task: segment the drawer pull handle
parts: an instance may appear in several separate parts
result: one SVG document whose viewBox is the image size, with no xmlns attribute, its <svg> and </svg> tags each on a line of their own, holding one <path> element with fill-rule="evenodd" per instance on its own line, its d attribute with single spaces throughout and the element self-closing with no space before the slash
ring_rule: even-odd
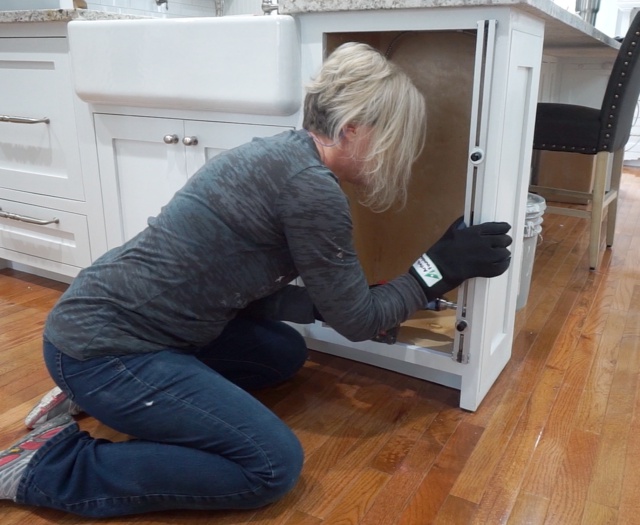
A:
<svg viewBox="0 0 640 525">
<path fill-rule="evenodd" d="M 198 140 L 196 136 L 186 136 L 188 137 L 184 137 L 182 141 L 185 146 L 195 146 L 198 144 Z"/>
<path fill-rule="evenodd" d="M 39 118 L 33 118 L 15 116 L 0 115 L 0 121 L 3 122 L 19 123 L 24 124 L 34 124 L 43 123 L 48 124 L 51 120 L 47 117 Z"/>
<path fill-rule="evenodd" d="M 163 137 L 163 139 L 164 143 L 169 144 L 175 144 L 179 142 L 179 137 L 175 134 L 168 134 Z"/>
<path fill-rule="evenodd" d="M 54 218 L 50 220 L 42 219 L 38 219 L 9 212 L 3 211 L 0 207 L 0 218 L 4 218 L 38 225 L 46 225 L 54 223 L 57 224 L 60 222 L 58 218 Z"/>
</svg>

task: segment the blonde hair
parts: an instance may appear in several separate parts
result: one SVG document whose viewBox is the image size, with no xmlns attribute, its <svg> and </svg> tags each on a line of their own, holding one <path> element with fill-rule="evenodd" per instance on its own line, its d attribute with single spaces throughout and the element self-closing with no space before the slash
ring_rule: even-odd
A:
<svg viewBox="0 0 640 525">
<path fill-rule="evenodd" d="M 397 202 L 402 206 L 406 203 L 408 185 L 411 174 L 411 167 L 420 153 L 424 144 L 426 131 L 426 114 L 424 98 L 404 72 L 369 45 L 351 42 L 341 45 L 325 61 L 318 75 L 308 84 L 304 107 L 303 127 L 309 131 L 319 133 L 337 142 L 346 125 L 363 125 L 372 127 L 370 146 L 364 158 L 366 185 L 361 203 L 376 211 L 384 211 Z"/>
</svg>

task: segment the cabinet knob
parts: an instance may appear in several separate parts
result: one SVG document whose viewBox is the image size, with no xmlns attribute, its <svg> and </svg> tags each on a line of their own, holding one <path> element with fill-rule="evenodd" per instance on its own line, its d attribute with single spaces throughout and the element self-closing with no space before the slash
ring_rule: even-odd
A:
<svg viewBox="0 0 640 525">
<path fill-rule="evenodd" d="M 462 332 L 465 331 L 468 326 L 468 322 L 466 320 L 462 319 L 457 322 L 455 327 L 458 332 Z"/>
<path fill-rule="evenodd" d="M 167 144 L 175 144 L 179 142 L 179 137 L 175 134 L 168 135 L 170 134 L 163 136 L 163 141 Z"/>
<path fill-rule="evenodd" d="M 198 140 L 196 136 L 185 136 L 182 141 L 185 146 L 194 146 L 198 144 Z"/>
</svg>

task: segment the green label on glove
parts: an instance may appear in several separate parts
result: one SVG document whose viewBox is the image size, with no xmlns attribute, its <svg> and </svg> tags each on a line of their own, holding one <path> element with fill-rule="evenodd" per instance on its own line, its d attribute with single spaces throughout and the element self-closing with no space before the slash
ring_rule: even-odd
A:
<svg viewBox="0 0 640 525">
<path fill-rule="evenodd" d="M 437 267 L 431 259 L 424 253 L 412 266 L 418 275 L 425 283 L 429 287 L 431 287 L 443 279 L 442 275 Z"/>
</svg>

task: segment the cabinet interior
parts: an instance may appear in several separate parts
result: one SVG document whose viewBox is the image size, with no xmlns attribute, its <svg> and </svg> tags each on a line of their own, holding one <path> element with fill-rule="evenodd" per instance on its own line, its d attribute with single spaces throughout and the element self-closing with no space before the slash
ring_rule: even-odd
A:
<svg viewBox="0 0 640 525">
<path fill-rule="evenodd" d="M 449 225 L 464 213 L 466 189 L 476 41 L 476 31 L 404 31 L 358 32 L 325 34 L 327 55 L 342 43 L 350 41 L 364 42 L 379 50 L 406 72 L 425 97 L 427 109 L 427 136 L 424 150 L 414 166 L 406 205 L 402 210 L 395 209 L 376 214 L 359 204 L 357 195 L 352 188 L 344 187 L 350 198 L 354 225 L 355 246 L 369 283 L 389 280 L 405 272 L 418 257 L 440 238 Z M 424 310 L 419 312 L 402 325 L 397 341 L 448 353 L 453 353 L 456 316 L 454 309 L 436 312 Z M 448 300 L 455 302 L 458 295 L 455 290 L 446 295 Z"/>
</svg>

